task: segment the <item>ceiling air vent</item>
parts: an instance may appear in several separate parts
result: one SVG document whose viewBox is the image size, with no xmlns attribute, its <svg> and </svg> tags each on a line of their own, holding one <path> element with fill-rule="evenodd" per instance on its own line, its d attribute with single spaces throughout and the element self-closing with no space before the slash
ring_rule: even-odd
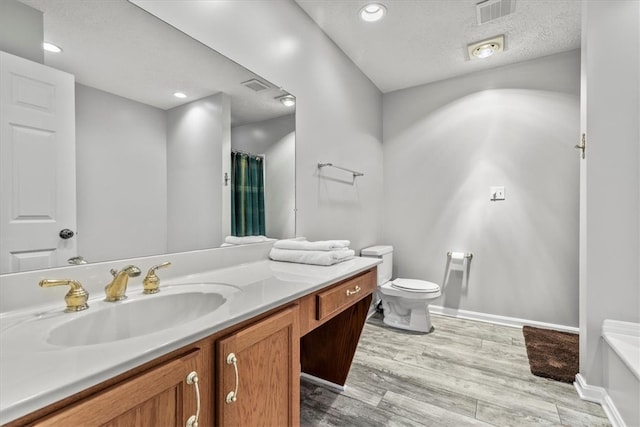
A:
<svg viewBox="0 0 640 427">
<path fill-rule="evenodd" d="M 257 92 L 264 90 L 269 88 L 270 87 L 266 84 L 256 79 L 252 79 L 241 83 L 246 87 L 249 88 Z"/>
<path fill-rule="evenodd" d="M 480 25 L 509 14 L 515 12 L 515 0 L 487 0 L 476 4 L 477 20 L 477 24 Z"/>
</svg>

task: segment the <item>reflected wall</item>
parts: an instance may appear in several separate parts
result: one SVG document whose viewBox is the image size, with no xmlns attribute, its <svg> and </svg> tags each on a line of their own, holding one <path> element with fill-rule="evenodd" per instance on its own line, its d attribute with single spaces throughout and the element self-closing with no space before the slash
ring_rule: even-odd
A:
<svg viewBox="0 0 640 427">
<path fill-rule="evenodd" d="M 270 208 L 267 234 L 280 238 L 295 236 L 295 107 L 284 107 L 278 98 L 289 93 L 144 11 L 126 0 L 114 0 L 107 2 L 24 0 L 3 0 L 0 21 L 4 31 L 12 19 L 20 23 L 20 37 L 2 38 L 2 49 L 42 63 L 42 55 L 34 55 L 44 38 L 64 46 L 61 55 L 44 54 L 44 65 L 74 74 L 76 83 L 76 106 L 77 184 L 67 191 L 76 193 L 78 221 L 74 228 L 79 257 L 95 262 L 217 247 L 229 232 L 229 192 L 224 177 L 229 168 L 231 126 L 243 127 L 287 116 L 288 130 L 277 139 L 285 139 L 268 152 L 273 170 L 269 172 L 269 186 L 265 195 Z M 179 100 L 171 95 L 178 88 L 188 93 L 187 100 Z M 244 140 L 247 151 L 256 152 L 264 149 L 251 147 L 251 139 Z M 260 91 L 249 86 L 246 82 L 259 82 Z M 30 41 L 29 50 L 21 45 L 24 40 Z"/>
</svg>

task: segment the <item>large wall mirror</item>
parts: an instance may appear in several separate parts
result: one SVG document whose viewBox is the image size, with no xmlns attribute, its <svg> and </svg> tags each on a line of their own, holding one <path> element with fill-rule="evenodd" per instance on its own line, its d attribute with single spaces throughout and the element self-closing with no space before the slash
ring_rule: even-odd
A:
<svg viewBox="0 0 640 427">
<path fill-rule="evenodd" d="M 219 247 L 231 233 L 232 171 L 231 152 L 258 156 L 263 164 L 265 236 L 275 238 L 295 237 L 295 102 L 291 94 L 198 42 L 125 0 L 97 1 L 75 0 L 6 0 L 18 2 L 43 13 L 44 40 L 62 47 L 62 53 L 44 53 L 44 65 L 73 75 L 75 162 L 69 158 L 67 165 L 75 170 L 74 188 L 57 189 L 57 194 L 75 195 L 75 222 L 54 224 L 53 231 L 41 232 L 32 227 L 21 243 L 53 233 L 51 243 L 14 248 L 3 247 L 2 274 L 6 273 L 67 265 L 82 257 L 88 263 Z M 53 194 L 54 178 L 64 166 L 52 167 L 51 152 L 40 149 L 34 132 L 27 138 L 31 147 L 18 162 L 13 151 L 10 175 L 3 175 L 2 202 L 3 222 L 39 225 L 58 214 L 25 214 L 22 221 L 15 204 L 17 191 L 25 191 L 29 185 L 16 188 L 17 177 L 23 180 L 40 179 L 29 184 L 48 196 Z M 20 132 L 3 133 L 3 144 L 16 147 L 16 141 L 8 141 Z M 35 197 L 25 211 L 35 210 L 44 197 Z M 23 166 L 23 159 L 37 159 L 30 167 Z M 73 237 L 63 234 L 63 229 L 73 230 Z M 60 206 L 60 200 L 53 200 L 53 205 Z"/>
</svg>

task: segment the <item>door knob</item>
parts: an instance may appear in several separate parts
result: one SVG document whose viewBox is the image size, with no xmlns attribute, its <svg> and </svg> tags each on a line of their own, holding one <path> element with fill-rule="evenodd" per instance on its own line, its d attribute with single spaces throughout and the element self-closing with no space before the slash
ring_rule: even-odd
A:
<svg viewBox="0 0 640 427">
<path fill-rule="evenodd" d="M 75 233 L 71 230 L 67 229 L 62 229 L 59 233 L 59 237 L 63 239 L 68 239 L 73 237 Z"/>
</svg>

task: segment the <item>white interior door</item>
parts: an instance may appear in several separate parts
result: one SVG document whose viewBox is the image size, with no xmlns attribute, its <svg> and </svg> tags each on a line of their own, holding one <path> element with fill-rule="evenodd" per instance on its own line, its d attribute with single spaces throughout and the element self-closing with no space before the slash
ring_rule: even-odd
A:
<svg viewBox="0 0 640 427">
<path fill-rule="evenodd" d="M 66 265 L 68 258 L 76 255 L 76 237 L 61 236 L 61 230 L 76 231 L 75 148 L 75 121 L 74 76 L 69 74 L 4 52 L 0 52 L 0 254 L 0 274 Z"/>
</svg>

